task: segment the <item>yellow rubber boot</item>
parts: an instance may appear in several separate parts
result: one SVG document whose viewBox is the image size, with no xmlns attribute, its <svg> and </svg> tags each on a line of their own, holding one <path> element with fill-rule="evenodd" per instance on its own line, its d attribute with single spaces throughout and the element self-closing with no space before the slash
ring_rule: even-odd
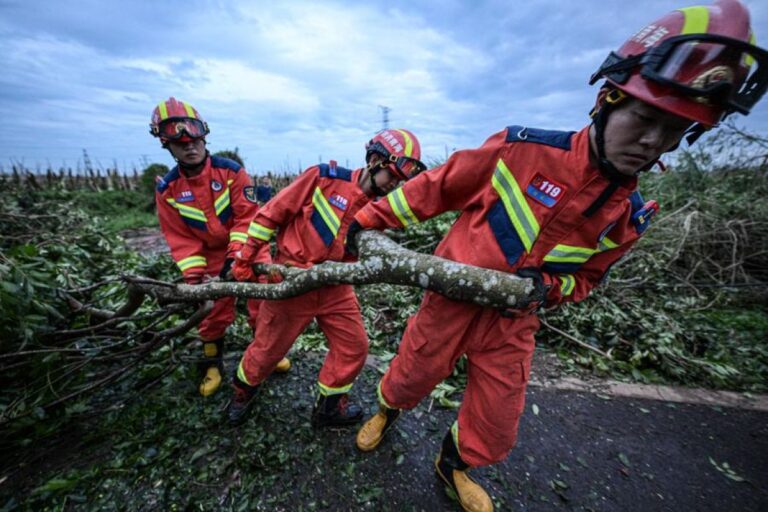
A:
<svg viewBox="0 0 768 512">
<path fill-rule="evenodd" d="M 367 421 L 363 425 L 358 432 L 356 438 L 356 445 L 359 450 L 366 452 L 371 451 L 379 445 L 388 430 L 401 414 L 401 409 L 393 409 L 380 405 L 379 411 Z"/>
<path fill-rule="evenodd" d="M 285 373 L 289 371 L 292 365 L 291 361 L 288 358 L 284 357 L 277 364 L 274 370 L 274 372 L 281 373 Z"/>
<path fill-rule="evenodd" d="M 465 512 L 493 512 L 494 507 L 490 497 L 484 489 L 468 475 L 469 466 L 461 460 L 450 430 L 444 439 L 440 454 L 435 461 L 435 468 L 438 475 L 447 485 L 446 490 L 450 497 L 458 501 Z"/>
<path fill-rule="evenodd" d="M 223 351 L 223 339 L 203 342 L 203 351 L 205 357 L 200 366 L 203 377 L 199 387 L 199 392 L 204 398 L 212 395 L 220 388 L 222 383 L 223 365 L 222 361 Z"/>
<path fill-rule="evenodd" d="M 220 388 L 222 381 L 222 376 L 219 368 L 215 366 L 208 367 L 199 387 L 199 392 L 203 397 L 207 397 L 215 393 Z"/>
</svg>

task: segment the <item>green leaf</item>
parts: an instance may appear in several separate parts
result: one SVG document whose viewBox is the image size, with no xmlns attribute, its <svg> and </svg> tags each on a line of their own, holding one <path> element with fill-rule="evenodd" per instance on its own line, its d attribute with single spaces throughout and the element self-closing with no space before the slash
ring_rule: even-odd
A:
<svg viewBox="0 0 768 512">
<path fill-rule="evenodd" d="M 537 404 L 533 404 L 532 407 L 533 414 L 537 416 L 539 415 L 539 408 Z"/>
<path fill-rule="evenodd" d="M 620 460 L 622 464 L 628 468 L 632 466 L 631 465 L 628 458 L 625 454 L 620 452 L 618 455 L 618 459 Z"/>
<path fill-rule="evenodd" d="M 565 482 L 561 480 L 555 479 L 554 479 L 550 481 L 551 488 L 557 491 L 560 490 L 565 490 L 569 489 L 570 486 Z"/>
<path fill-rule="evenodd" d="M 68 490 L 72 488 L 76 485 L 77 481 L 58 478 L 53 478 L 40 487 L 35 488 L 32 492 L 34 494 L 39 494 L 45 492 L 52 492 L 64 490 Z"/>
</svg>

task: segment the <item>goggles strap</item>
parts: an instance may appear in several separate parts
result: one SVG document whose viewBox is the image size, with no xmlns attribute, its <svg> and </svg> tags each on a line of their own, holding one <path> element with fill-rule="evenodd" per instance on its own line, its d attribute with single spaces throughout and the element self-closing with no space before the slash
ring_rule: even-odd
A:
<svg viewBox="0 0 768 512">
<path fill-rule="evenodd" d="M 618 83 L 625 83 L 629 78 L 632 69 L 639 65 L 644 54 L 639 55 L 627 58 L 624 58 L 612 51 L 597 71 L 590 78 L 589 84 L 593 85 L 601 78 L 609 78 Z"/>
</svg>

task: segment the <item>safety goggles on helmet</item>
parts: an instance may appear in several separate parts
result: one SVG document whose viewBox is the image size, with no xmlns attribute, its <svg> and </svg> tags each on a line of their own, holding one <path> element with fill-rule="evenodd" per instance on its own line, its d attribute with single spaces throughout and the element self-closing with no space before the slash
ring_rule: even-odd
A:
<svg viewBox="0 0 768 512">
<path fill-rule="evenodd" d="M 181 141 L 186 137 L 190 139 L 197 139 L 205 137 L 209 132 L 208 128 L 206 123 L 198 119 L 190 118 L 169 118 L 160 122 L 157 126 L 155 136 L 171 141 Z"/>
<path fill-rule="evenodd" d="M 719 35 L 689 34 L 668 38 L 642 54 L 626 58 L 612 52 L 591 79 L 589 84 L 594 84 L 601 76 L 620 84 L 626 83 L 635 68 L 639 67 L 641 76 L 645 79 L 670 88 L 695 101 L 720 106 L 727 112 L 736 111 L 746 115 L 765 92 L 768 85 L 768 51 L 742 41 Z"/>
<path fill-rule="evenodd" d="M 381 167 L 389 168 L 394 165 L 395 174 L 401 179 L 409 179 L 428 168 L 420 160 L 405 156 L 400 156 L 390 153 L 384 145 L 377 141 L 368 148 L 368 153 L 374 152 L 379 154 L 386 158 L 386 162 L 381 163 Z"/>
</svg>

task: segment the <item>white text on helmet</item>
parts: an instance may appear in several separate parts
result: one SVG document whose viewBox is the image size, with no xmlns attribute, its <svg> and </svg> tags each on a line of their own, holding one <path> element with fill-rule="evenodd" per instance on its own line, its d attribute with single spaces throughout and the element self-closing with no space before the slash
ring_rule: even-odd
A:
<svg viewBox="0 0 768 512">
<path fill-rule="evenodd" d="M 654 46 L 662 38 L 670 32 L 665 26 L 658 26 L 651 24 L 640 30 L 632 39 L 636 42 L 641 44 L 647 48 Z"/>
<path fill-rule="evenodd" d="M 403 147 L 397 139 L 388 131 L 382 132 L 382 137 L 393 147 L 396 152 L 402 153 Z"/>
</svg>

